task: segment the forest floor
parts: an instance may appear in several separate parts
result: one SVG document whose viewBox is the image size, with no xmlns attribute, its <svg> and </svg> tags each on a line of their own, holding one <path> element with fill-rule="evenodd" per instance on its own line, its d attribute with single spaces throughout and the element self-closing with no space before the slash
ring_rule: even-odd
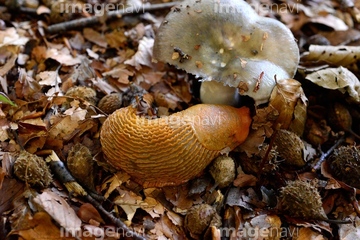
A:
<svg viewBox="0 0 360 240">
<path fill-rule="evenodd" d="M 245 97 L 242 104 L 250 109 L 252 121 L 249 135 L 244 143 L 228 153 L 228 165 L 219 167 L 214 162 L 198 176 L 178 186 L 142 187 L 141 179 L 111 166 L 102 150 L 100 134 L 104 121 L 117 108 L 129 108 L 135 103 L 147 114 L 166 116 L 201 103 L 199 95 L 200 81 L 194 75 L 169 64 L 153 61 L 153 48 L 159 27 L 169 12 L 178 10 L 171 1 L 161 0 L 150 1 L 144 5 L 141 0 L 113 1 L 63 1 L 0 0 L 0 239 L 260 239 L 360 239 L 360 207 L 357 198 L 360 191 L 360 150 L 358 146 L 360 131 L 360 2 L 348 0 L 305 0 L 301 1 L 251 0 L 247 1 L 259 15 L 281 21 L 294 35 L 301 56 L 293 79 L 279 79 L 270 102 L 255 106 L 251 99 Z M 174 50 L 173 59 L 188 60 L 188 56 L 180 50 Z M 66 4 L 76 7 L 67 14 L 60 11 Z M 181 37 L 192 25 L 174 31 Z M 261 90 L 262 73 L 255 80 Z M 162 176 L 162 168 L 154 169 L 155 175 Z M 203 28 L 213 28 L 210 20 Z M 287 59 L 287 53 L 283 52 L 279 58 Z M 122 14 L 111 12 L 116 9 L 123 10 Z M 196 62 L 199 68 L 206 63 Z M 173 146 L 169 144 L 169 156 Z M 242 41 L 249 41 L 244 35 Z M 155 132 L 152 138 L 158 140 Z M 247 63 L 242 61 L 240 68 Z M 157 147 L 150 144 L 149 149 Z"/>
</svg>

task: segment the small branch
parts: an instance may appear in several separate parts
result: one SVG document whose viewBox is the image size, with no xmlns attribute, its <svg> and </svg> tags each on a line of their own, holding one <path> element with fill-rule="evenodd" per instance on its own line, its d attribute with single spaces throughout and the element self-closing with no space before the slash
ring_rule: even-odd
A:
<svg viewBox="0 0 360 240">
<path fill-rule="evenodd" d="M 119 219 L 114 216 L 109 212 L 97 201 L 82 188 L 81 185 L 76 182 L 74 178 L 53 150 L 46 160 L 49 164 L 51 169 L 56 176 L 58 180 L 62 182 L 68 191 L 68 192 L 77 196 L 81 196 L 85 198 L 89 202 L 101 213 L 105 216 L 115 225 L 116 225 L 117 229 L 120 229 L 124 232 L 120 233 L 133 238 L 131 239 L 140 240 L 146 240 L 146 238 L 133 231 L 123 222 Z"/>
<path fill-rule="evenodd" d="M 91 25 L 97 24 L 103 21 L 103 16 L 94 16 L 86 18 L 76 19 L 69 21 L 51 25 L 46 28 L 46 31 L 51 34 L 66 31 L 71 29 L 85 27 Z M 121 16 L 129 15 L 141 12 L 143 13 L 149 11 L 159 10 L 169 8 L 179 4 L 181 2 L 171 2 L 167 3 L 155 4 L 148 5 L 144 5 L 141 7 L 128 7 L 124 9 L 113 11 L 107 12 L 106 20 L 123 17 Z"/>
<path fill-rule="evenodd" d="M 313 166 L 312 168 L 314 172 L 320 169 L 321 165 L 326 159 L 335 149 L 337 147 L 343 142 L 345 141 L 345 135 L 344 135 L 339 139 L 337 141 L 327 152 L 323 153 L 322 154 L 320 158 L 315 162 L 311 165 Z"/>
</svg>

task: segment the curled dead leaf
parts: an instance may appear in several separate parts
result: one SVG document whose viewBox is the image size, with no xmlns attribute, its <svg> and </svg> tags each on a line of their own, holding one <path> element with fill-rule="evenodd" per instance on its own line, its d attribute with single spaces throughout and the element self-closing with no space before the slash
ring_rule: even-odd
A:
<svg viewBox="0 0 360 240">
<path fill-rule="evenodd" d="M 350 71 L 346 68 L 341 66 L 337 68 L 328 68 L 317 71 L 307 75 L 305 79 L 309 80 L 317 85 L 327 89 L 335 90 L 339 90 L 342 94 L 348 93 L 350 101 L 360 102 L 360 82 L 358 78 Z"/>
<path fill-rule="evenodd" d="M 348 66 L 352 64 L 357 62 L 360 58 L 360 48 L 356 46 L 330 46 L 314 45 L 309 46 L 309 52 L 304 53 L 301 59 L 303 61 L 325 62 L 326 63 L 335 66 Z"/>
<path fill-rule="evenodd" d="M 273 90 L 270 99 L 269 105 L 278 111 L 279 115 L 273 124 L 274 128 L 280 127 L 282 129 L 288 129 L 300 136 L 302 135 L 305 126 L 306 116 L 307 99 L 301 86 L 300 82 L 293 79 L 282 79 L 276 81 L 276 85 Z"/>
</svg>

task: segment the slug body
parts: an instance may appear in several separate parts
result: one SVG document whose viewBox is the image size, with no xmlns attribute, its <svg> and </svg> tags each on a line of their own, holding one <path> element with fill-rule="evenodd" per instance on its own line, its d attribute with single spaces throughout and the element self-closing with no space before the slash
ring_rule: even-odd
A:
<svg viewBox="0 0 360 240">
<path fill-rule="evenodd" d="M 153 119 L 137 116 L 135 108 L 131 106 L 117 110 L 107 118 L 103 125 L 100 136 L 103 151 L 111 165 L 118 169 L 122 169 L 132 176 L 134 180 L 145 187 L 158 187 L 181 184 L 199 175 L 213 159 L 222 153 L 231 151 L 245 140 L 248 134 L 251 121 L 249 109 L 245 107 L 238 108 L 222 105 L 200 104 L 169 116 Z"/>
</svg>

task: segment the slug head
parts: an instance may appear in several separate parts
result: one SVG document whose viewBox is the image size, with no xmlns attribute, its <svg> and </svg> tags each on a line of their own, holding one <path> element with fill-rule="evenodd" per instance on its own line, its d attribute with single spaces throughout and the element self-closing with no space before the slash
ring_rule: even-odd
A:
<svg viewBox="0 0 360 240">
<path fill-rule="evenodd" d="M 280 79 L 293 77 L 299 60 L 299 51 L 292 34 L 288 28 L 280 22 L 272 19 L 259 16 L 244 0 L 185 0 L 168 14 L 159 29 L 154 44 L 154 59 L 160 61 L 168 63 L 195 75 L 205 81 L 215 80 L 221 82 L 225 85 L 239 88 L 240 94 L 251 96 L 257 105 L 268 101 L 272 90 L 275 84 L 274 74 Z"/>
</svg>

